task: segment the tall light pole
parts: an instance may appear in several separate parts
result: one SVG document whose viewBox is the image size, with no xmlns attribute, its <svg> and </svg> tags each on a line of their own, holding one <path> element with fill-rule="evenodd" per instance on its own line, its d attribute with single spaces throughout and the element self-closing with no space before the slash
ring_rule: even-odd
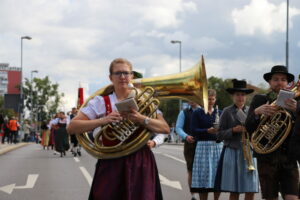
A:
<svg viewBox="0 0 300 200">
<path fill-rule="evenodd" d="M 34 109 L 33 102 L 33 82 L 32 81 L 33 77 L 33 73 L 38 73 L 38 70 L 32 70 L 31 73 L 31 82 L 30 80 L 31 86 L 30 96 L 31 104 L 31 109 L 30 113 L 31 117 L 31 122 L 33 122 L 33 107 Z"/>
<path fill-rule="evenodd" d="M 23 96 L 23 41 L 24 39 L 29 40 L 33 39 L 29 36 L 22 36 L 21 39 L 21 67 L 20 65 L 21 69 L 21 76 L 20 91 L 21 106 L 19 107 L 23 109 L 24 102 L 23 99 L 24 101 Z M 23 117 L 22 112 L 24 112 L 24 110 L 20 111 L 22 110 L 19 110 L 20 116 L 19 121 L 20 119 L 21 124 L 23 121 Z"/>
<path fill-rule="evenodd" d="M 287 11 L 286 26 L 286 66 L 288 70 L 289 66 L 289 60 L 288 62 L 289 56 L 289 36 L 288 38 L 289 34 L 289 0 L 287 0 Z"/>
<path fill-rule="evenodd" d="M 179 72 L 181 72 L 181 59 L 182 55 L 181 52 L 182 46 L 182 42 L 179 40 L 171 40 L 170 42 L 173 44 L 179 44 Z M 179 113 L 181 111 L 182 105 L 182 101 L 183 100 L 179 99 Z"/>
</svg>

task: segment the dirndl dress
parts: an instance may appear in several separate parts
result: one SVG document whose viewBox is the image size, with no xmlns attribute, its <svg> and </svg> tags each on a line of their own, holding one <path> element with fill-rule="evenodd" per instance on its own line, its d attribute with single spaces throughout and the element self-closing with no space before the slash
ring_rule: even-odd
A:
<svg viewBox="0 0 300 200">
<path fill-rule="evenodd" d="M 256 170 L 250 172 L 247 168 L 247 163 L 244 159 L 243 150 L 241 145 L 238 149 L 228 147 L 224 147 L 221 156 L 218 166 L 218 169 L 216 177 L 216 182 L 215 187 L 220 190 L 224 192 L 246 193 L 251 192 L 257 193 L 259 189 L 258 175 L 257 168 L 257 163 L 256 158 L 253 158 L 253 164 Z"/>
<path fill-rule="evenodd" d="M 97 163 L 89 198 L 89 200 L 163 200 L 158 171 L 153 153 L 147 145 L 146 145 L 132 154 L 123 157 L 112 159 L 99 159 Z M 89 102 L 87 106 L 80 110 L 90 118 L 88 119 L 94 119 L 98 116 L 103 116 L 115 110 L 115 102 L 118 102 L 115 93 L 102 97 L 97 96 Z"/>
<path fill-rule="evenodd" d="M 192 174 L 192 178 L 191 191 L 194 192 L 211 192 L 215 191 L 214 187 L 215 179 L 218 163 L 222 149 L 223 145 L 223 143 L 217 143 L 214 141 L 198 141 L 197 144 L 194 161 Z"/>
</svg>

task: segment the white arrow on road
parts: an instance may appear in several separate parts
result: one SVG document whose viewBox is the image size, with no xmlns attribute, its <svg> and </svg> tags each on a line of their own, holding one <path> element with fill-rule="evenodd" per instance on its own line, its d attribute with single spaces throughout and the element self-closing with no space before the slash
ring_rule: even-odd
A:
<svg viewBox="0 0 300 200">
<path fill-rule="evenodd" d="M 182 189 L 181 185 L 179 181 L 172 181 L 168 179 L 160 174 L 159 175 L 159 176 L 161 184 L 167 185 L 167 186 L 175 188 L 175 189 L 182 190 Z"/>
<path fill-rule="evenodd" d="M 0 191 L 2 191 L 6 193 L 10 194 L 12 193 L 14 189 L 28 189 L 33 188 L 37 179 L 39 175 L 37 174 L 29 174 L 27 180 L 26 184 L 22 186 L 16 186 L 16 184 L 12 184 L 1 187 L 0 186 Z"/>
</svg>

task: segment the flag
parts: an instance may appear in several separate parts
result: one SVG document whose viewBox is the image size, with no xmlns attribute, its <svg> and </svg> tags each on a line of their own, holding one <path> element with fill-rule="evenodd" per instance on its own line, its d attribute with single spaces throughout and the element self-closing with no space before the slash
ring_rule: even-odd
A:
<svg viewBox="0 0 300 200">
<path fill-rule="evenodd" d="M 82 88 L 81 84 L 78 89 L 78 93 L 77 108 L 79 109 L 82 105 L 84 102 L 84 101 L 83 86 Z"/>
</svg>

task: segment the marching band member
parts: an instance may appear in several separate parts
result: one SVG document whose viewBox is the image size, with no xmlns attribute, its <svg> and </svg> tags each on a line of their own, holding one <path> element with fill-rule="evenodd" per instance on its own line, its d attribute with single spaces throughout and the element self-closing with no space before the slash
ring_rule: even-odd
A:
<svg viewBox="0 0 300 200">
<path fill-rule="evenodd" d="M 217 109 L 213 109 L 216 101 L 216 91 L 212 89 L 208 89 L 208 111 L 206 114 L 203 108 L 198 109 L 193 112 L 190 125 L 191 129 L 192 135 L 195 139 L 197 143 L 192 173 L 192 183 L 191 187 L 193 192 L 198 192 L 201 200 L 208 200 L 208 192 L 214 192 L 214 200 L 219 200 L 220 192 L 215 190 L 214 187 L 215 177 L 218 163 L 222 149 L 223 145 L 222 143 L 216 143 L 218 127 L 214 126 L 214 123 L 219 120 L 218 118 L 221 112 Z"/>
<path fill-rule="evenodd" d="M 158 200 L 162 199 L 162 195 L 155 158 L 149 147 L 146 145 L 133 153 L 120 158 L 110 159 L 99 159 L 96 168 L 89 199 L 92 200 L 139 200 L 143 199 Z M 114 89 L 113 93 L 106 96 L 97 96 L 90 100 L 87 106 L 81 109 L 77 116 L 73 118 L 68 127 L 68 132 L 72 134 L 79 134 L 113 122 L 119 122 L 124 117 L 143 126 L 152 132 L 169 134 L 169 127 L 159 111 L 156 119 L 149 118 L 134 110 L 123 116 L 116 110 L 115 103 L 123 100 L 127 98 L 131 91 L 128 85 L 133 78 L 132 64 L 125 59 L 119 58 L 112 61 L 109 71 L 110 73 L 109 78 L 113 85 Z"/>
<path fill-rule="evenodd" d="M 230 192 L 230 200 L 238 200 L 240 193 L 245 193 L 245 200 L 254 200 L 254 193 L 258 192 L 258 179 L 257 170 L 250 171 L 245 160 L 243 152 L 243 145 L 241 141 L 242 135 L 245 128 L 238 119 L 237 112 L 241 111 L 247 114 L 248 108 L 245 104 L 246 100 L 246 95 L 252 93 L 254 90 L 246 88 L 247 84 L 245 80 L 237 80 L 232 80 L 233 84 L 233 88 L 228 88 L 227 91 L 232 95 L 233 101 L 233 105 L 224 108 L 223 112 L 220 118 L 220 122 L 219 131 L 217 136 L 219 140 L 224 141 L 224 146 L 218 166 L 218 171 L 216 177 L 216 188 L 222 191 L 226 192 Z M 254 167 L 256 164 L 255 158 L 253 159 Z"/>
<path fill-rule="evenodd" d="M 200 107 L 197 103 L 193 102 L 189 102 L 189 107 L 181 111 L 180 112 L 177 118 L 176 125 L 176 131 L 180 137 L 184 140 L 184 156 L 186 163 L 188 175 L 188 183 L 190 190 L 191 191 L 192 175 L 192 171 L 193 165 L 196 146 L 197 143 L 195 141 L 192 135 L 191 134 L 190 126 L 191 122 L 191 118 L 192 114 L 195 110 L 200 109 Z M 192 199 L 190 200 L 196 200 L 195 193 L 191 192 Z"/>
<path fill-rule="evenodd" d="M 261 186 L 262 196 L 263 199 L 272 200 L 277 200 L 279 190 L 284 195 L 284 200 L 296 200 L 298 195 L 299 175 L 296 159 L 289 158 L 288 149 L 288 144 L 291 136 L 290 132 L 288 136 L 280 147 L 273 152 L 266 154 L 260 154 L 256 153 L 255 156 L 257 157 L 259 177 Z M 270 105 L 277 97 L 277 95 L 281 89 L 286 89 L 289 83 L 294 80 L 294 75 L 290 74 L 285 66 L 277 65 L 271 68 L 271 72 L 265 73 L 263 77 L 269 84 L 271 91 L 265 95 L 255 95 L 251 103 L 248 116 L 246 122 L 247 131 L 251 134 L 257 129 L 262 115 L 271 116 L 277 113 L 278 107 L 274 105 Z M 292 99 L 287 99 L 285 102 L 286 106 L 291 113 L 296 111 L 296 100 Z"/>
</svg>

